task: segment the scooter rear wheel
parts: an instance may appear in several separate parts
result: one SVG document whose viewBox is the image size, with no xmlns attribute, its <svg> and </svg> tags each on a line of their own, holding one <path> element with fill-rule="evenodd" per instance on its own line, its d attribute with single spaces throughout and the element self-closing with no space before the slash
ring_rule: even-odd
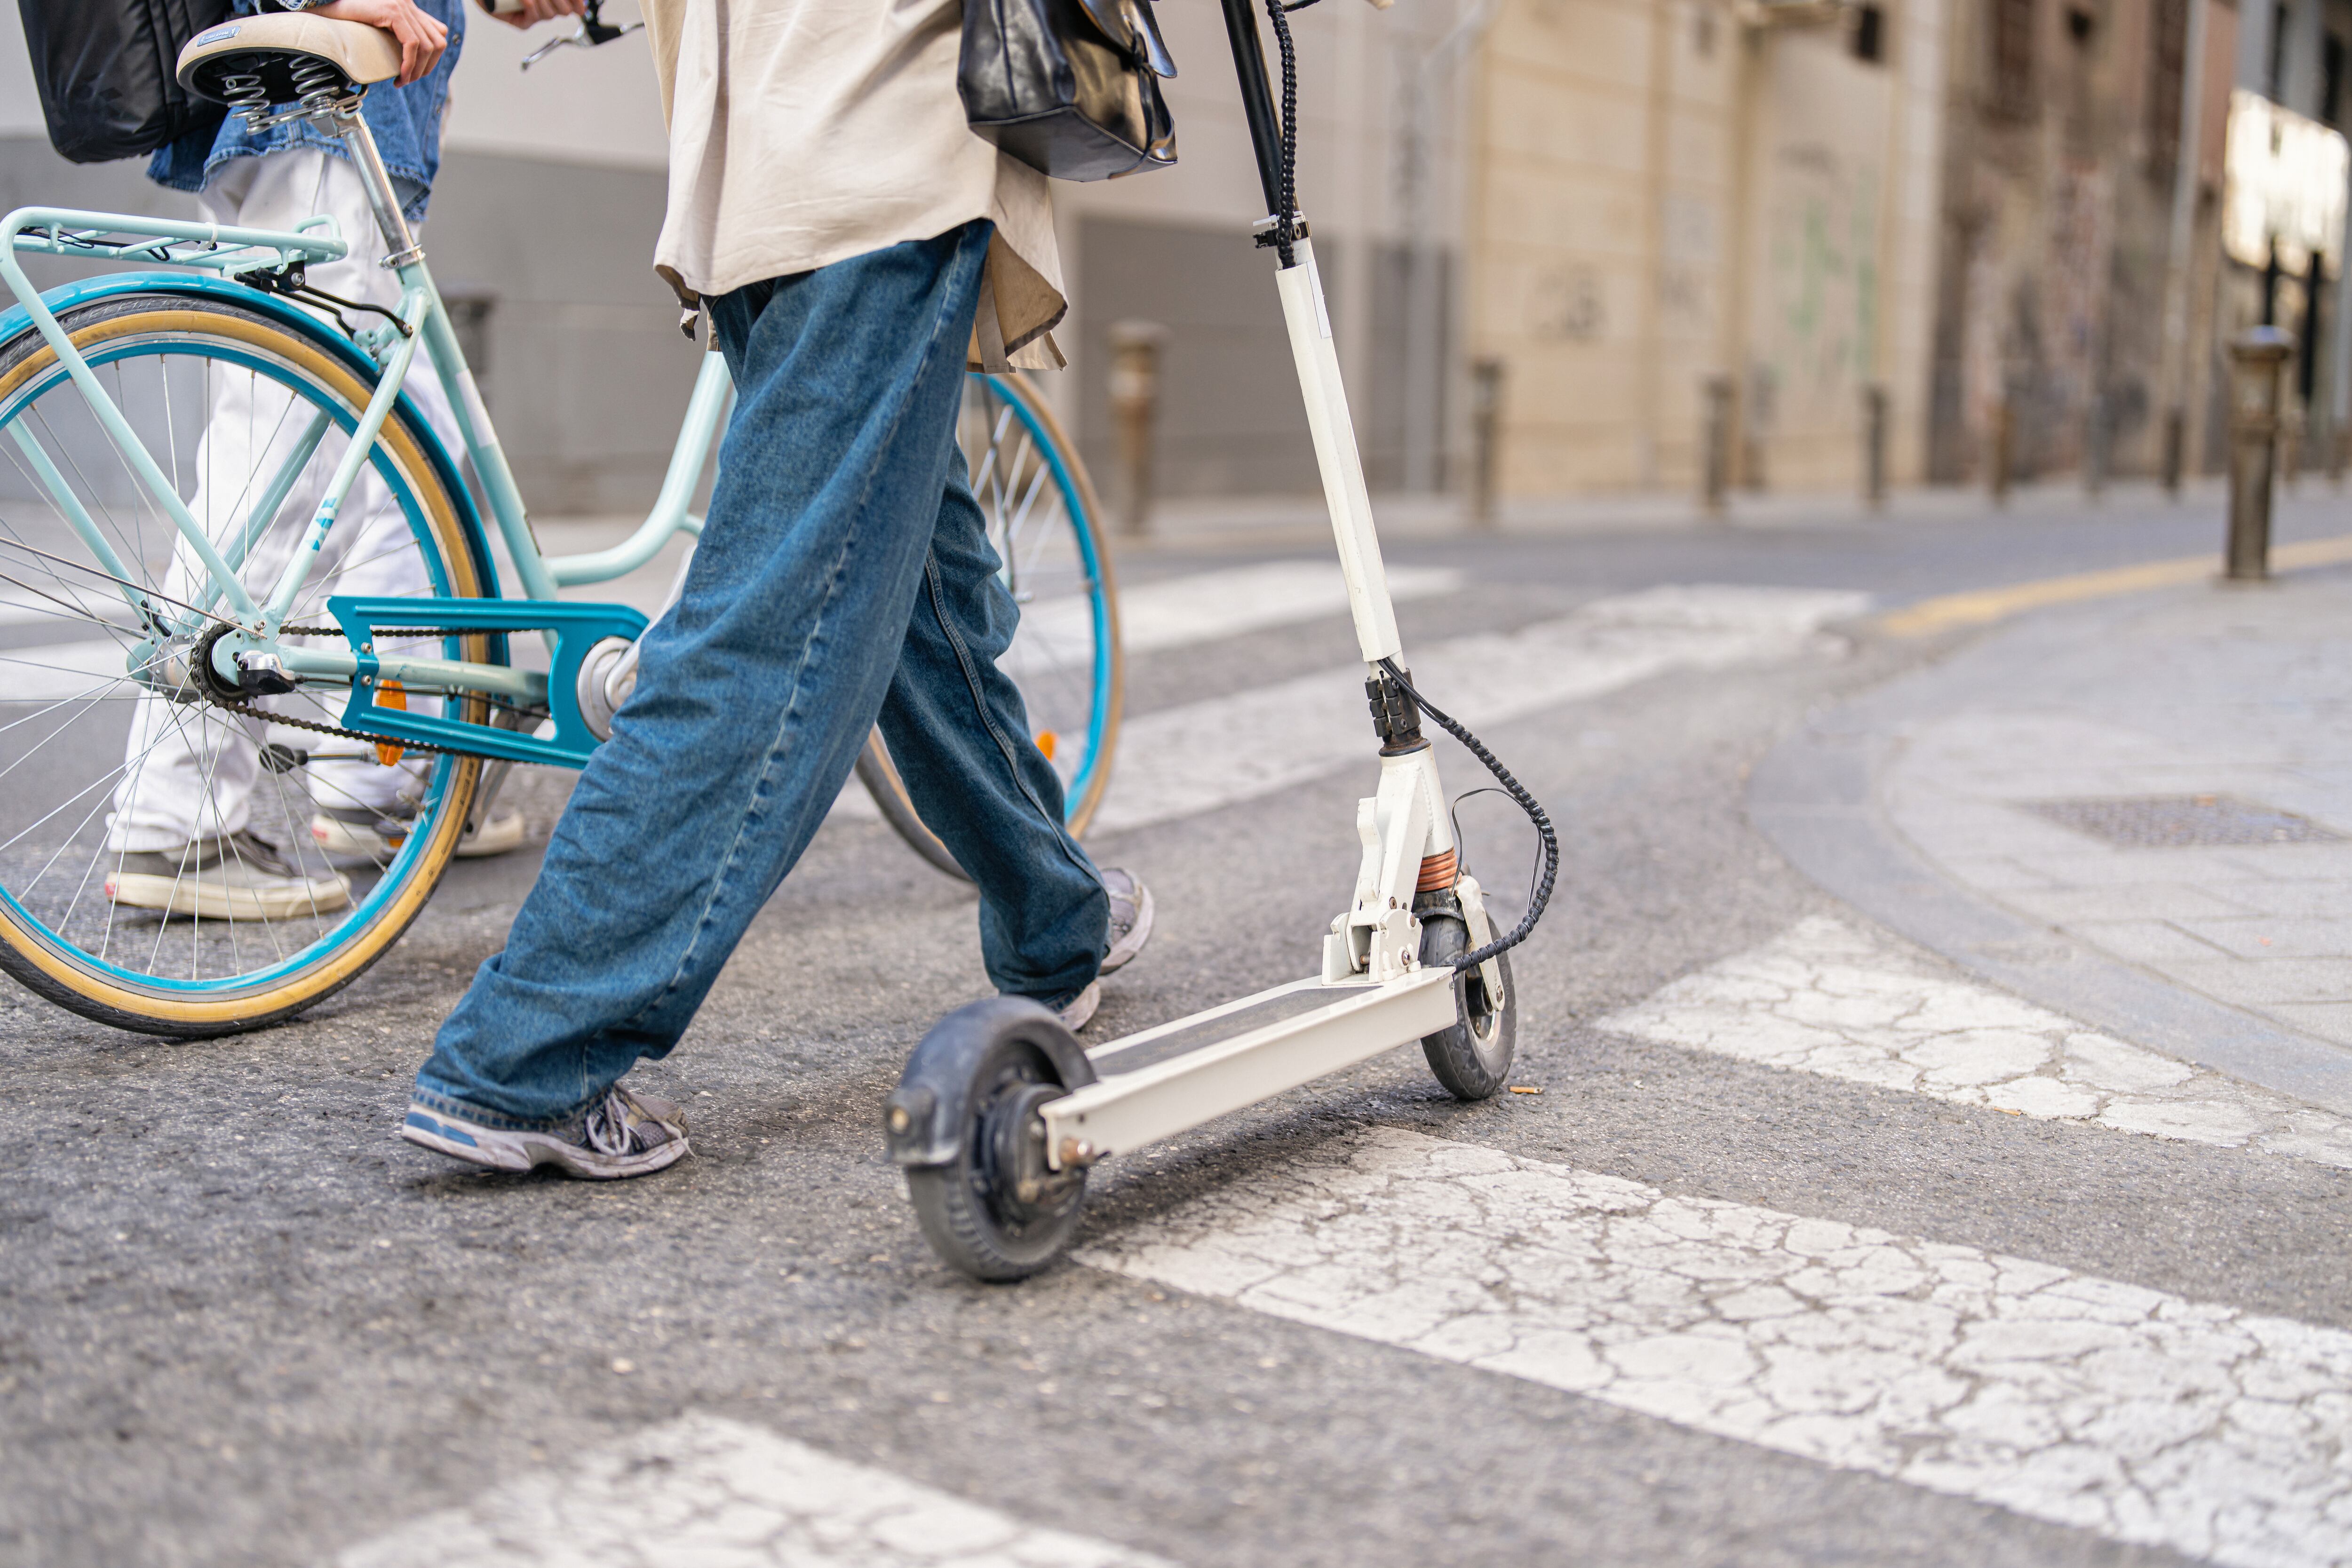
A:
<svg viewBox="0 0 2352 1568">
<path fill-rule="evenodd" d="M 1055 1173 L 1045 1169 L 1042 1105 L 1067 1092 L 1044 1050 L 1005 1030 L 987 1043 L 972 1063 L 966 1110 L 957 1131 L 956 1157 L 945 1163 L 908 1169 L 909 1195 L 925 1235 L 942 1259 L 978 1280 L 1008 1282 L 1040 1272 L 1058 1258 L 1075 1231 L 1083 1204 L 1086 1171 L 1075 1166 Z"/>
</svg>

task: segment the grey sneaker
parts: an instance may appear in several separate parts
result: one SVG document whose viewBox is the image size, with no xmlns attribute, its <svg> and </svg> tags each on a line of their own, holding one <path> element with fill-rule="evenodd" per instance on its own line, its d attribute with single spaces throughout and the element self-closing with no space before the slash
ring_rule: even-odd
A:
<svg viewBox="0 0 2352 1568">
<path fill-rule="evenodd" d="M 1101 995 L 1100 982 L 1090 982 L 1085 988 L 1055 1010 L 1062 1024 L 1075 1035 L 1085 1027 L 1097 1010 Z"/>
<path fill-rule="evenodd" d="M 322 852 L 330 856 L 380 864 L 392 858 L 405 843 L 415 818 L 360 808 L 331 806 L 313 816 L 310 829 Z M 504 854 L 522 846 L 526 829 L 520 812 L 509 808 L 469 827 L 460 839 L 455 854 L 459 858 L 488 858 Z"/>
<path fill-rule="evenodd" d="M 340 910 L 350 903 L 350 881 L 323 867 L 306 868 L 278 847 L 245 830 L 223 839 L 211 839 L 169 851 L 118 855 L 109 863 L 103 884 L 104 896 L 118 905 L 211 920 L 273 921 Z"/>
<path fill-rule="evenodd" d="M 1147 887 L 1125 868 L 1104 868 L 1099 874 L 1110 901 L 1109 944 L 1097 973 L 1106 976 L 1123 967 L 1139 953 L 1151 935 L 1154 915 L 1153 900 Z"/>
<path fill-rule="evenodd" d="M 487 1127 L 413 1100 L 398 1134 L 409 1142 L 472 1163 L 508 1172 L 526 1172 L 542 1163 L 552 1163 L 570 1175 L 591 1180 L 612 1180 L 646 1174 L 667 1167 L 690 1152 L 683 1111 L 667 1100 L 614 1084 L 574 1122 L 553 1130 L 516 1131 Z"/>
</svg>

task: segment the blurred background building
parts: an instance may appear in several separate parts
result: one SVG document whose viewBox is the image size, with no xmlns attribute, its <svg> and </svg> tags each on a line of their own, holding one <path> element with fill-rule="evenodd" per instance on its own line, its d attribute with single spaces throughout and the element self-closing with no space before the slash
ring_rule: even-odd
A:
<svg viewBox="0 0 2352 1568">
<path fill-rule="evenodd" d="M 1483 451 L 1507 505 L 1608 492 L 1731 488 L 1853 491 L 1877 463 L 1891 484 L 2139 475 L 2222 464 L 2221 342 L 2264 319 L 2290 331 L 2302 461 L 2334 462 L 2352 383 L 2352 304 L 2343 269 L 2349 0 L 1407 0 L 1387 12 L 1327 0 L 1294 16 L 1302 62 L 1301 182 L 1373 487 L 1388 492 L 1464 493 Z M 516 68 L 530 39 L 478 18 L 468 35 L 426 240 L 446 290 L 461 297 L 509 451 L 541 510 L 619 510 L 653 494 L 696 363 L 646 261 L 661 216 L 663 140 L 652 75 L 637 38 Z M 1058 334 L 1071 369 L 1045 380 L 1098 471 L 1114 466 L 1110 343 L 1123 322 L 1160 326 L 1156 483 L 1171 497 L 1254 497 L 1312 491 L 1316 480 L 1265 258 L 1245 237 L 1261 209 L 1219 14 L 1203 0 L 1164 0 L 1181 163 L 1144 178 L 1056 188 L 1073 314 Z M 159 210 L 179 204 L 127 164 L 76 168 L 48 150 L 11 6 L 0 13 L 0 201 Z"/>
</svg>

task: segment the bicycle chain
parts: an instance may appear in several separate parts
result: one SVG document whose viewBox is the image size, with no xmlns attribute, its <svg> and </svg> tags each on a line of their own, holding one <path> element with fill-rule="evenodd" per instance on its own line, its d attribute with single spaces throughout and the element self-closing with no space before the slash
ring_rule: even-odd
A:
<svg viewBox="0 0 2352 1568">
<path fill-rule="evenodd" d="M 397 744 L 405 751 L 495 760 L 486 753 L 464 751 L 411 740 L 392 738 L 265 710 L 252 704 L 226 702 L 208 697 L 205 700 L 220 710 L 304 731 L 379 745 Z M 476 635 L 480 628 L 373 627 L 374 637 L 445 637 Z M 278 633 L 282 637 L 344 637 L 345 634 L 341 627 L 283 626 Z"/>
</svg>

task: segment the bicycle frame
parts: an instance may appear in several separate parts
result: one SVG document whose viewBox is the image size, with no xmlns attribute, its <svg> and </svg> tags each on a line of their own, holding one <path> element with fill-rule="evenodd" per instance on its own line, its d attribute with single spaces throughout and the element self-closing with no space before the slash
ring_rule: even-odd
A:
<svg viewBox="0 0 2352 1568">
<path fill-rule="evenodd" d="M 160 604 L 147 595 L 22 421 L 9 427 L 30 468 L 152 637 L 188 637 L 216 620 L 235 626 L 213 644 L 214 672 L 232 687 L 264 664 L 310 685 L 352 688 L 347 727 L 447 746 L 451 726 L 465 730 L 463 751 L 507 760 L 580 766 L 597 742 L 581 721 L 572 685 L 584 652 L 606 636 L 637 637 L 646 620 L 625 606 L 553 603 L 560 588 L 614 580 L 645 564 L 676 534 L 699 535 L 701 521 L 688 510 L 712 443 L 733 399 L 722 358 L 706 353 L 659 494 L 645 521 L 627 541 L 600 552 L 549 558 L 541 552 L 524 502 L 437 289 L 355 101 L 316 114 L 341 138 L 357 170 L 403 292 L 394 322 L 352 334 L 382 372 L 299 548 L 261 600 L 238 578 L 244 546 L 225 556 L 196 519 L 34 287 L 18 257 L 26 254 L 138 261 L 213 272 L 226 279 L 346 258 L 351 249 L 330 217 L 314 218 L 288 232 L 58 208 L 21 208 L 0 221 L 0 275 L 148 494 L 211 580 L 189 607 Z M 349 646 L 341 649 L 290 646 L 278 639 L 309 573 L 423 348 L 448 392 L 457 430 L 525 595 L 520 600 L 329 600 Z M 541 633 L 553 667 L 546 675 L 504 665 L 373 652 L 373 626 L 424 612 L 454 629 Z M 548 710 L 557 726 L 553 739 L 374 706 L 375 690 L 394 680 L 408 692 L 495 696 Z M 272 517 L 325 437 L 329 416 L 321 410 L 256 501 L 254 517 Z"/>
</svg>

